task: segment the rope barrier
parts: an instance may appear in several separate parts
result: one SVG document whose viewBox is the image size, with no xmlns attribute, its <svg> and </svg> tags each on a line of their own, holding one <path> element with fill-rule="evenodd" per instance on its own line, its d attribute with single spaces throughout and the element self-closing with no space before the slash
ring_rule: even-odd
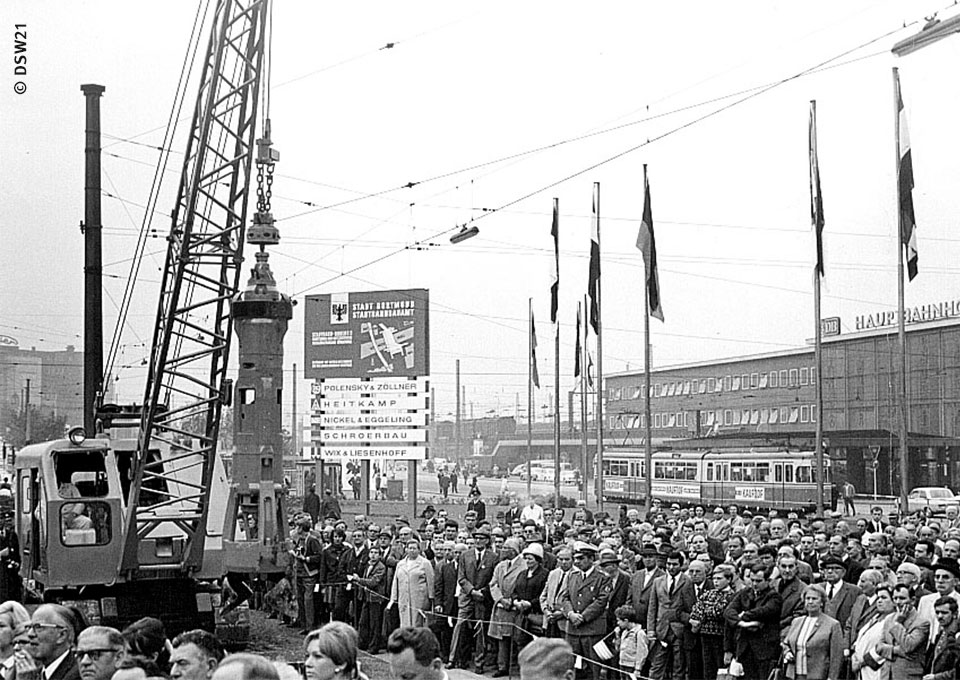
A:
<svg viewBox="0 0 960 680">
<path fill-rule="evenodd" d="M 454 628 L 455 626 L 453 622 L 471 624 L 474 629 L 481 630 L 494 622 L 498 625 L 511 627 L 535 640 L 545 636 L 538 636 L 522 626 L 509 621 L 499 621 L 462 617 L 458 615 L 442 614 L 434 612 L 428 612 L 420 608 L 415 608 L 416 613 L 422 616 L 425 621 L 429 621 L 431 617 L 444 618 L 448 619 L 448 626 Z M 316 587 L 356 586 L 358 590 L 363 590 L 369 595 L 382 600 L 386 600 L 388 604 L 391 602 L 390 598 L 375 591 L 368 587 L 353 580 L 319 584 Z M 608 665 L 587 657 L 578 654 L 574 654 L 578 668 L 582 666 L 583 661 L 605 670 L 621 673 L 621 668 Z M 629 676 L 632 680 L 653 680 L 652 678 L 632 672 Z M 601 642 L 617 634 L 617 628 L 601 638 Z"/>
</svg>

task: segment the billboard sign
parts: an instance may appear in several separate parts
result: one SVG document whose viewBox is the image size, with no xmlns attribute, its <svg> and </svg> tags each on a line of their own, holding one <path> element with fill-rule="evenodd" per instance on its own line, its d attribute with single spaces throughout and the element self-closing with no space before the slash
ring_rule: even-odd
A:
<svg viewBox="0 0 960 680">
<path fill-rule="evenodd" d="M 305 306 L 305 377 L 315 379 L 412 377 L 429 375 L 429 291 L 424 288 L 406 290 L 359 292 L 307 296 Z"/>
</svg>

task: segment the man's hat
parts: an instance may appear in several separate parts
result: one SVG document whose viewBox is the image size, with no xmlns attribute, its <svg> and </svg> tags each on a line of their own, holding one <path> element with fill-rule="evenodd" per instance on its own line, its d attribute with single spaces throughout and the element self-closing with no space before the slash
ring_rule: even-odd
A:
<svg viewBox="0 0 960 680">
<path fill-rule="evenodd" d="M 589 543 L 581 541 L 575 541 L 573 548 L 573 552 L 574 556 L 581 555 L 586 555 L 595 558 L 597 553 L 597 547 Z"/>
<path fill-rule="evenodd" d="M 820 566 L 821 570 L 830 567 L 838 567 L 842 569 L 846 570 L 846 566 L 840 558 L 830 555 L 829 555 L 820 561 Z"/>
<path fill-rule="evenodd" d="M 938 561 L 930 567 L 936 572 L 938 570 L 945 570 L 951 573 L 956 578 L 960 579 L 960 564 L 958 564 L 957 560 L 953 558 L 944 557 L 937 560 Z"/>
<path fill-rule="evenodd" d="M 485 526 L 481 526 L 474 530 L 473 536 L 479 538 L 481 537 L 489 539 L 491 538 L 491 532 L 489 528 Z"/>
<path fill-rule="evenodd" d="M 603 565 L 613 563 L 619 563 L 619 559 L 615 552 L 611 549 L 605 549 L 600 552 L 599 557 L 599 561 L 600 565 Z"/>
<path fill-rule="evenodd" d="M 506 533 L 503 528 L 498 526 L 498 527 L 493 528 L 491 532 L 491 536 L 506 536 Z"/>
<path fill-rule="evenodd" d="M 657 556 L 658 552 L 655 546 L 651 545 L 644 545 L 639 554 L 643 557 L 653 557 Z"/>
<path fill-rule="evenodd" d="M 427 505 L 424 509 L 422 513 L 422 517 L 426 515 L 426 513 L 431 512 L 436 513 L 436 508 L 432 505 Z"/>
</svg>

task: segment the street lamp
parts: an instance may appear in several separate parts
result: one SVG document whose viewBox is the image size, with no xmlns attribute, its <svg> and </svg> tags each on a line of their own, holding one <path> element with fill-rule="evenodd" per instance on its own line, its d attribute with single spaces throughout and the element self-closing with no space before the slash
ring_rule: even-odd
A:
<svg viewBox="0 0 960 680">
<path fill-rule="evenodd" d="M 454 234 L 450 239 L 450 243 L 457 244 L 478 235 L 479 231 L 478 226 L 472 226 L 468 228 L 465 224 L 458 233 Z"/>
<path fill-rule="evenodd" d="M 937 20 L 934 16 L 929 18 L 920 32 L 897 43 L 892 47 L 892 52 L 899 57 L 905 56 L 919 50 L 960 31 L 960 14 L 944 21 Z"/>
</svg>

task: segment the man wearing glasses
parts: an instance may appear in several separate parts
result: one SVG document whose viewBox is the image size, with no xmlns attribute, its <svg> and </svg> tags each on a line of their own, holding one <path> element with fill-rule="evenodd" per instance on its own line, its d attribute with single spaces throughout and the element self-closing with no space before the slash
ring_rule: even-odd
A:
<svg viewBox="0 0 960 680">
<path fill-rule="evenodd" d="M 76 634 L 70 611 L 60 605 L 44 604 L 36 609 L 28 626 L 30 633 L 29 651 L 34 660 L 43 666 L 40 680 L 81 680 L 77 659 L 72 650 Z"/>
<path fill-rule="evenodd" d="M 120 632 L 114 628 L 102 626 L 91 626 L 81 632 L 77 639 L 76 654 L 79 666 L 81 680 L 109 680 L 117 669 L 124 650 L 124 640 Z"/>
</svg>

